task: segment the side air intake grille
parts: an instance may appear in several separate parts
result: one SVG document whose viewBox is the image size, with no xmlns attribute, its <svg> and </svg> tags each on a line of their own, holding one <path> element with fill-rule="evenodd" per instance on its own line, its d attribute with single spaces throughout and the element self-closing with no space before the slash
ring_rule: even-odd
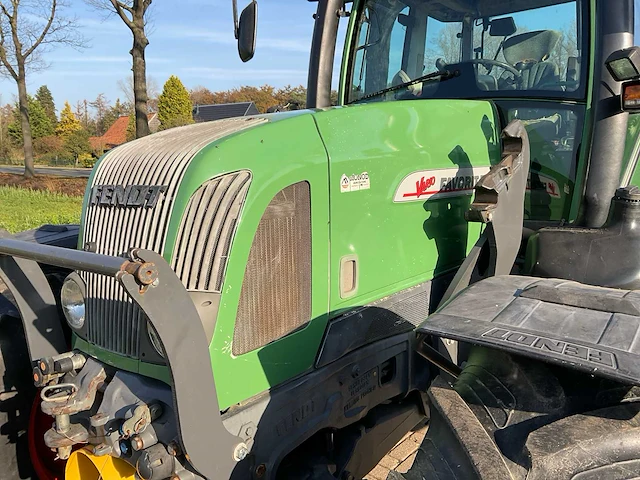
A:
<svg viewBox="0 0 640 480">
<path fill-rule="evenodd" d="M 166 130 L 123 145 L 108 153 L 96 169 L 91 187 L 100 186 L 166 186 L 164 193 L 152 207 L 133 208 L 96 202 L 88 205 L 83 224 L 84 229 L 82 241 L 83 245 L 90 245 L 96 253 L 118 256 L 122 256 L 131 248 L 141 248 L 163 253 L 166 240 L 168 226 L 180 184 L 189 165 L 194 158 L 204 147 L 225 136 L 255 126 L 267 120 L 259 118 L 242 117 L 222 120 Z M 87 284 L 87 341 L 109 351 L 135 358 L 139 358 L 139 337 L 145 330 L 142 313 L 115 279 L 84 272 L 78 272 Z M 196 242 L 191 242 L 185 249 L 198 249 Z"/>
<path fill-rule="evenodd" d="M 232 346 L 233 355 L 238 355 L 254 350 L 286 335 L 306 324 L 310 320 L 311 310 L 311 242 L 310 187 L 307 182 L 301 182 L 283 189 L 270 202 L 258 226 L 250 252 L 242 287 Z"/>
<path fill-rule="evenodd" d="M 211 291 L 220 292 L 232 237 L 238 217 L 250 183 L 250 174 L 247 170 L 213 179 L 201 186 L 190 199 L 179 230 L 172 260 L 172 267 L 188 290 Z"/>
</svg>

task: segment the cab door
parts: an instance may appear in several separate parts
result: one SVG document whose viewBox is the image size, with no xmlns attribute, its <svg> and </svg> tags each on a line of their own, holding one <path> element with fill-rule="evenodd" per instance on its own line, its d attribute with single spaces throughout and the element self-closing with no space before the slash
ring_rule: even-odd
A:
<svg viewBox="0 0 640 480">
<path fill-rule="evenodd" d="M 483 101 L 416 100 L 412 101 L 369 103 L 318 113 L 316 120 L 329 155 L 330 207 L 330 309 L 334 315 L 347 308 L 363 305 L 455 270 L 480 235 L 479 224 L 468 224 L 463 218 L 472 198 L 473 186 L 479 177 L 488 171 L 491 164 L 499 161 L 498 124 L 492 103 Z"/>
<path fill-rule="evenodd" d="M 422 307 L 429 304 L 431 293 L 429 281 L 455 271 L 479 236 L 479 225 L 466 223 L 464 216 L 472 197 L 473 185 L 499 158 L 499 124 L 493 104 L 487 101 L 449 100 L 401 100 L 393 93 L 354 105 L 315 113 L 316 121 L 329 156 L 330 226 L 330 308 L 332 317 L 353 306 L 364 305 L 422 283 L 426 297 L 420 299 Z M 423 75 L 428 17 L 424 5 L 413 1 L 410 6 L 398 0 L 370 2 L 352 22 L 351 29 L 354 41 L 348 89 L 356 97 Z"/>
</svg>

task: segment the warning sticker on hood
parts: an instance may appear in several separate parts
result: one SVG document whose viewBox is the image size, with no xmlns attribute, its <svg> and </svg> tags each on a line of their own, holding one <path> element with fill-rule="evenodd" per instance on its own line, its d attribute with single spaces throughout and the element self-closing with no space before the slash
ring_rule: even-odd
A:
<svg viewBox="0 0 640 480">
<path fill-rule="evenodd" d="M 410 174 L 403 179 L 397 189 L 394 198 L 394 202 L 403 202 L 422 201 L 432 198 L 444 198 L 463 195 L 471 195 L 475 185 L 482 176 L 489 172 L 489 166 L 485 167 L 451 168 L 417 171 Z"/>
<path fill-rule="evenodd" d="M 343 193 L 370 189 L 370 180 L 369 176 L 367 172 L 364 172 L 360 174 L 355 174 L 348 176 L 345 174 L 342 175 L 340 182 L 340 191 Z"/>
</svg>

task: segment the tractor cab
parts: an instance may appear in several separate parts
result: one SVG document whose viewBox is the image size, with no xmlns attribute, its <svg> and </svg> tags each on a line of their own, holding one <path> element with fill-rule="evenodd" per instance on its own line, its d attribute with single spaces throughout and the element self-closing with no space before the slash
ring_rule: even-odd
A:
<svg viewBox="0 0 640 480">
<path fill-rule="evenodd" d="M 578 162 L 587 106 L 589 50 L 588 4 L 580 1 L 522 1 L 512 2 L 367 0 L 357 7 L 347 71 L 343 80 L 345 103 L 351 105 L 367 102 L 398 101 L 422 99 L 487 99 L 493 101 L 504 125 L 517 118 L 525 124 L 531 145 L 531 172 L 525 205 L 526 219 L 532 221 L 555 222 L 572 217 L 571 207 L 579 167 Z"/>
</svg>

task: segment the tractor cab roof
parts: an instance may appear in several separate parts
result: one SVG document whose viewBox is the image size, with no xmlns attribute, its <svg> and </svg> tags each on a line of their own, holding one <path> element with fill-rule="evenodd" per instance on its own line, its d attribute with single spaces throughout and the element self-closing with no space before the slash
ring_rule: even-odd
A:
<svg viewBox="0 0 640 480">
<path fill-rule="evenodd" d="M 551 0 L 406 0 L 402 1 L 408 6 L 415 6 L 427 3 L 430 16 L 442 22 L 457 22 L 462 21 L 465 16 L 469 15 L 473 18 L 481 18 L 507 14 L 564 3 L 568 3 L 569 0 L 565 1 Z"/>
</svg>

